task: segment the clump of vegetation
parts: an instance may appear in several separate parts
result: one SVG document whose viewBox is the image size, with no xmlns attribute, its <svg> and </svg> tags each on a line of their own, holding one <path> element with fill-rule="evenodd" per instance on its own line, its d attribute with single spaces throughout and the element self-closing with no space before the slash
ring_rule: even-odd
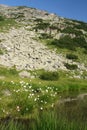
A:
<svg viewBox="0 0 87 130">
<path fill-rule="evenodd" d="M 19 14 L 15 14 L 15 19 L 22 18 L 24 18 L 24 13 L 17 13 Z"/>
<path fill-rule="evenodd" d="M 19 9 L 29 8 L 26 6 L 18 6 L 17 10 L 18 9 L 21 10 Z"/>
<path fill-rule="evenodd" d="M 61 109 L 60 107 L 56 108 L 58 110 L 53 109 L 55 110 L 49 110 L 43 111 L 43 110 L 39 112 L 39 113 L 35 119 L 31 118 L 30 120 L 28 119 L 14 119 L 6 118 L 9 120 L 4 119 L 4 121 L 0 123 L 0 130 L 28 130 L 85 130 L 87 129 L 87 125 L 86 121 L 85 121 L 81 119 L 84 116 L 81 113 L 83 113 L 82 111 L 82 107 L 83 106 L 83 110 L 84 110 L 84 106 L 83 105 L 81 106 L 81 105 L 76 106 L 74 105 L 76 108 L 73 108 L 69 106 L 69 105 L 73 106 L 71 105 L 74 103 L 70 104 L 72 102 L 64 104 L 64 108 L 62 104 L 61 108 L 62 107 Z M 78 110 L 80 106 L 81 108 L 81 111 L 79 114 Z M 76 121 L 76 117 L 74 120 L 75 114 L 78 118 Z M 77 104 L 76 102 L 75 104 Z"/>
<path fill-rule="evenodd" d="M 74 29 L 75 28 L 69 26 L 62 30 L 63 33 L 75 34 L 76 36 L 83 35 L 82 31 Z"/>
<path fill-rule="evenodd" d="M 40 18 L 36 18 L 34 21 L 39 23 L 43 22 L 43 19 Z"/>
<path fill-rule="evenodd" d="M 0 16 L 0 31 L 4 31 L 8 30 L 12 27 L 18 27 L 18 23 L 13 19 L 11 18 L 7 18 L 4 16 Z"/>
<path fill-rule="evenodd" d="M 47 71 L 45 72 L 44 72 L 40 75 L 40 79 L 45 80 L 58 80 L 59 76 L 58 72 L 54 71 L 56 72 Z"/>
<path fill-rule="evenodd" d="M 74 70 L 78 68 L 79 67 L 75 64 L 72 64 L 66 63 L 64 64 L 66 68 L 70 70 Z"/>
<path fill-rule="evenodd" d="M 78 56 L 74 54 L 66 54 L 66 57 L 67 59 L 76 60 L 78 59 Z"/>
<path fill-rule="evenodd" d="M 17 120 L 11 119 L 9 117 L 7 118 L 3 120 L 5 121 L 1 121 L 0 124 L 0 130 L 23 130 L 27 128 L 21 123 L 23 122 L 18 122 Z M 8 121 L 7 122 L 7 120 L 8 120 Z"/>
<path fill-rule="evenodd" d="M 63 36 L 65 37 L 61 37 L 58 41 L 58 39 L 54 39 L 50 42 L 47 44 L 52 45 L 53 45 L 60 48 L 66 48 L 71 50 L 75 50 L 74 45 L 72 47 L 72 44 L 74 44 L 70 36 Z"/>
<path fill-rule="evenodd" d="M 86 49 L 82 52 L 85 54 L 87 54 L 87 50 Z"/>
<path fill-rule="evenodd" d="M 4 21 L 4 17 L 2 16 L 0 16 L 0 21 Z"/>
<path fill-rule="evenodd" d="M 4 54 L 2 49 L 0 49 L 0 55 L 3 55 Z"/>
<path fill-rule="evenodd" d="M 54 24 L 50 25 L 50 29 L 55 30 L 61 30 L 60 27 L 59 29 L 57 25 L 52 25 Z"/>
<path fill-rule="evenodd" d="M 50 23 L 46 22 L 38 22 L 34 28 L 36 30 L 40 29 L 41 30 L 47 30 L 48 27 L 49 29 Z"/>
<path fill-rule="evenodd" d="M 0 67 L 0 75 L 9 76 L 17 76 L 18 75 L 18 71 L 14 68 L 8 68 Z"/>
<path fill-rule="evenodd" d="M 39 34 L 42 35 L 38 38 L 43 39 L 51 39 L 52 37 L 50 34 L 44 33 Z"/>
<path fill-rule="evenodd" d="M 79 21 L 78 22 L 79 24 L 74 26 L 74 28 L 80 29 L 84 29 L 82 30 L 87 31 L 87 23 L 86 23 Z"/>
<path fill-rule="evenodd" d="M 53 45 L 59 48 L 65 49 L 64 48 L 75 51 L 77 47 L 86 48 L 87 48 L 87 42 L 86 42 L 84 37 L 80 36 L 82 37 L 78 37 L 72 38 L 68 35 L 62 37 L 58 40 L 59 39 L 53 39 L 50 43 L 49 41 L 48 45 Z"/>
</svg>

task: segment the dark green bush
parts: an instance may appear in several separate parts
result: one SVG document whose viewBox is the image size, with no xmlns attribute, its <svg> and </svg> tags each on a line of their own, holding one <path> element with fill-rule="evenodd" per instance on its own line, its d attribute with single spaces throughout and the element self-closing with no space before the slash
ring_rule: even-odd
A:
<svg viewBox="0 0 87 130">
<path fill-rule="evenodd" d="M 0 55 L 3 55 L 3 52 L 1 48 L 0 51 Z"/>
<path fill-rule="evenodd" d="M 74 26 L 74 28 L 86 30 L 84 31 L 87 31 L 87 23 L 86 23 L 79 21 L 78 22 L 79 24 Z"/>
<path fill-rule="evenodd" d="M 74 29 L 73 27 L 67 27 L 61 31 L 64 33 L 75 34 L 76 36 L 83 35 L 82 31 Z"/>
<path fill-rule="evenodd" d="M 42 33 L 40 37 L 38 38 L 43 39 L 49 39 L 53 37 L 49 34 L 43 33 Z"/>
<path fill-rule="evenodd" d="M 86 49 L 82 52 L 85 54 L 87 54 L 87 50 Z"/>
<path fill-rule="evenodd" d="M 51 25 L 50 28 L 50 29 L 54 30 L 59 28 L 55 25 Z"/>
<path fill-rule="evenodd" d="M 0 16 L 0 21 L 4 21 L 4 17 L 2 16 Z"/>
<path fill-rule="evenodd" d="M 79 67 L 75 64 L 72 64 L 66 63 L 64 64 L 66 68 L 70 70 L 74 70 L 78 68 Z"/>
<path fill-rule="evenodd" d="M 40 79 L 45 80 L 53 80 L 51 81 L 55 80 L 58 80 L 59 76 L 58 72 L 57 72 L 45 71 L 47 72 L 43 72 L 40 76 Z"/>
<path fill-rule="evenodd" d="M 43 30 L 48 28 L 50 25 L 50 23 L 44 22 L 39 22 L 41 23 L 37 23 L 36 27 L 33 29 L 39 29 Z"/>
<path fill-rule="evenodd" d="M 25 17 L 23 13 L 18 13 L 15 18 L 24 18 Z"/>
<path fill-rule="evenodd" d="M 77 60 L 78 58 L 78 56 L 73 54 L 67 54 L 66 57 L 67 59 L 71 59 L 74 60 L 72 59 Z"/>
<path fill-rule="evenodd" d="M 43 22 L 43 19 L 40 18 L 36 18 L 34 21 L 39 23 Z"/>
<path fill-rule="evenodd" d="M 73 41 L 70 36 L 65 36 L 61 37 L 58 41 L 58 39 L 53 39 L 49 44 L 49 45 L 53 45 L 60 48 L 66 48 L 70 50 L 75 50 L 74 42 Z"/>
<path fill-rule="evenodd" d="M 17 10 L 18 9 L 20 9 L 29 8 L 26 6 L 18 6 Z"/>
<path fill-rule="evenodd" d="M 83 36 L 72 38 L 69 36 L 67 35 L 62 37 L 58 40 L 59 39 L 54 39 L 50 42 L 47 44 L 52 45 L 56 46 L 54 47 L 64 48 L 75 51 L 77 47 L 86 48 L 87 48 L 87 42 L 86 42 L 84 37 Z"/>
</svg>

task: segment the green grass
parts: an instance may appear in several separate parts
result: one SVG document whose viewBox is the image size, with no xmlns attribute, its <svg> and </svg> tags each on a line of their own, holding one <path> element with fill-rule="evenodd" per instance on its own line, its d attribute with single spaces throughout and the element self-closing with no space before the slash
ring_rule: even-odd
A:
<svg viewBox="0 0 87 130">
<path fill-rule="evenodd" d="M 82 122 L 78 120 L 73 120 L 75 119 L 69 120 L 67 115 L 66 118 L 64 115 L 62 118 L 62 113 L 58 114 L 59 113 L 52 109 L 50 110 L 40 111 L 35 120 L 32 120 L 32 117 L 31 120 L 26 119 L 26 120 L 19 119 L 18 121 L 18 119 L 14 120 L 15 119 L 11 120 L 11 119 L 9 120 L 5 123 L 2 122 L 0 125 L 0 129 L 3 130 L 3 129 L 6 130 L 87 130 L 87 126 L 86 122 L 82 121 Z"/>
<path fill-rule="evenodd" d="M 25 128 L 22 123 L 20 123 L 16 121 L 16 122 L 12 120 L 9 121 L 8 119 L 6 123 L 6 121 L 4 122 L 5 121 L 0 122 L 0 130 L 24 130 Z"/>
<path fill-rule="evenodd" d="M 13 76 L 13 77 L 18 75 L 18 71 L 14 68 L 16 67 L 10 68 L 8 68 L 0 67 L 0 75 L 2 76 L 6 76 L 10 77 Z"/>
<path fill-rule="evenodd" d="M 18 76 L 18 71 L 17 71 L 14 69 L 7 69 L 2 68 L 1 70 L 0 68 L 0 75 L 5 76 L 5 78 L 0 80 L 0 116 L 3 117 L 3 116 L 5 117 L 11 115 L 11 117 L 20 117 L 24 118 L 35 117 L 37 111 L 42 109 L 44 110 L 50 108 L 52 104 L 56 102 L 59 98 L 60 94 L 62 94 L 65 92 L 79 92 L 83 90 L 87 90 L 87 81 L 84 79 L 71 79 L 66 75 L 70 75 L 70 72 L 65 73 L 63 72 L 59 72 L 59 77 L 61 77 L 57 80 L 56 81 L 42 80 L 38 77 L 36 79 L 32 79 L 24 78 L 23 79 Z M 39 70 L 38 75 L 39 75 L 43 72 Z M 33 73 L 35 73 L 34 71 Z"/>
<path fill-rule="evenodd" d="M 71 55 L 75 55 L 79 58 L 78 59 L 74 59 L 72 60 L 80 63 L 82 64 L 83 62 L 86 67 L 87 65 L 87 56 L 86 52 L 87 54 L 86 48 L 82 47 L 76 47 L 73 45 L 69 45 L 71 46 L 67 48 L 67 47 L 62 47 L 64 48 L 60 47 L 59 48 L 56 44 L 56 47 L 55 44 L 51 44 L 53 42 L 54 43 L 54 40 L 52 39 L 46 39 L 42 40 L 44 39 L 39 39 L 40 41 L 41 42 L 46 45 L 49 49 L 53 51 L 53 50 L 57 50 L 56 51 L 57 54 L 61 54 L 62 55 L 66 58 L 66 55 L 73 54 Z M 56 42 L 58 42 L 58 45 L 59 43 L 57 39 Z M 67 46 L 68 46 L 67 42 L 66 41 Z M 73 49 L 74 46 L 76 48 Z M 67 49 L 70 48 L 72 49 Z M 61 46 L 63 46 L 62 44 Z"/>
<path fill-rule="evenodd" d="M 86 42 L 84 37 L 83 36 L 72 38 L 69 36 L 63 36 L 65 37 L 61 37 L 58 41 L 58 39 L 54 39 L 50 42 L 47 43 L 51 46 L 52 45 L 53 45 L 57 48 L 64 48 L 75 51 L 76 49 L 76 48 L 80 47 L 83 48 L 87 48 L 87 42 Z"/>
<path fill-rule="evenodd" d="M 25 78 L 20 78 L 19 75 L 19 71 L 17 71 L 15 67 L 12 68 L 8 68 L 0 67 L 0 130 L 87 130 L 87 123 L 86 125 L 84 114 L 87 118 L 86 114 L 87 108 L 87 103 L 86 96 L 84 101 L 80 103 L 75 101 L 76 102 L 65 102 L 67 103 L 61 105 L 60 108 L 57 106 L 60 99 L 68 97 L 73 97 L 75 98 L 79 93 L 86 92 L 87 90 L 87 81 L 85 78 L 87 75 L 87 73 L 84 71 L 82 75 L 81 75 L 83 79 L 77 79 L 73 78 L 75 74 L 76 75 L 80 75 L 80 73 L 77 69 L 77 65 L 72 65 L 66 64 L 70 70 L 71 71 L 62 71 L 58 70 L 57 72 L 45 72 L 44 70 L 40 70 L 30 71 L 30 73 L 36 77 L 35 79 Z M 42 38 L 38 40 L 41 40 L 52 49 L 56 48 L 58 53 L 60 53 L 69 59 L 77 60 L 78 62 L 87 64 L 87 58 L 86 53 L 87 43 L 84 38 L 83 35 L 82 31 L 77 30 L 82 29 L 86 31 L 87 24 L 85 24 L 81 22 L 77 25 L 74 24 L 75 21 L 73 21 L 73 26 L 77 27 L 75 29 L 68 27 L 62 30 L 62 32 L 70 34 L 74 34 L 78 37 L 72 38 L 70 36 L 66 36 L 62 37 L 58 40 L 56 39 L 52 39 L 51 32 L 53 30 L 59 29 L 54 25 L 50 26 L 49 22 L 44 21 L 41 19 L 36 19 L 35 22 L 37 22 L 36 27 L 34 28 L 37 32 L 40 29 L 45 31 L 46 33 L 47 29 L 50 29 L 50 34 L 42 33 L 40 38 Z M 1 32 L 9 30 L 12 27 L 18 27 L 18 23 L 16 23 L 14 19 L 6 18 L 2 16 L 0 16 L 0 30 Z M 22 18 L 23 14 L 19 13 L 17 17 L 15 18 Z M 0 48 L 0 54 L 3 54 L 2 50 Z M 17 7 L 21 9 L 26 7 Z M 62 112 L 62 108 L 63 106 L 63 110 Z M 61 31 L 61 29 L 58 30 Z"/>
<path fill-rule="evenodd" d="M 15 20 L 11 18 L 7 18 L 3 16 L 0 16 L 1 17 L 0 20 L 0 32 L 4 32 L 8 31 L 11 27 L 17 27 L 15 28 L 19 27 L 19 25 Z"/>
<path fill-rule="evenodd" d="M 4 53 L 2 49 L 0 49 L 0 55 L 3 55 Z"/>
<path fill-rule="evenodd" d="M 47 130 L 77 130 L 86 129 L 87 125 L 82 122 L 79 126 L 79 121 L 77 122 L 73 121 L 75 120 L 68 121 L 68 117 L 64 116 L 64 118 L 62 114 L 57 116 L 60 109 L 59 108 L 54 110 L 54 109 L 57 105 L 57 104 L 60 99 L 60 95 L 62 99 L 65 95 L 70 96 L 67 94 L 75 93 L 72 95 L 76 95 L 78 94 L 82 91 L 86 91 L 87 89 L 87 80 L 83 79 L 71 79 L 69 78 L 70 74 L 70 72 L 59 71 L 58 73 L 59 77 L 60 78 L 55 81 L 43 80 L 38 77 L 45 71 L 43 70 L 39 70 L 31 72 L 33 75 L 37 75 L 37 78 L 33 79 L 25 78 L 20 78 L 18 74 L 19 72 L 15 70 L 15 67 L 11 69 L 1 67 L 0 70 L 0 76 L 5 76 L 5 78 L 4 79 L 0 79 L 0 117 L 1 119 L 5 119 L 9 116 L 10 120 L 6 120 L 6 124 L 4 123 L 0 120 L 0 130 Z M 84 106 L 84 111 L 85 109 L 85 104 Z M 82 109 L 83 111 L 83 107 L 82 105 Z"/>
</svg>

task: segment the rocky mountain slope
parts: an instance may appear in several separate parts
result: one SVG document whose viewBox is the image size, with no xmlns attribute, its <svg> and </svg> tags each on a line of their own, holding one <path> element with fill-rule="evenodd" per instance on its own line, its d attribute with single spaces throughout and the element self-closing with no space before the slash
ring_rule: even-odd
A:
<svg viewBox="0 0 87 130">
<path fill-rule="evenodd" d="M 54 14 L 49 14 L 48 12 L 39 10 L 34 8 L 29 8 L 24 6 L 16 7 L 10 7 L 2 5 L 0 5 L 0 66 L 12 67 L 14 66 L 19 70 L 28 70 L 43 69 L 53 71 L 60 69 L 63 70 L 78 70 L 80 73 L 87 72 L 87 23 L 82 22 L 74 20 L 66 19 L 58 16 Z"/>
</svg>

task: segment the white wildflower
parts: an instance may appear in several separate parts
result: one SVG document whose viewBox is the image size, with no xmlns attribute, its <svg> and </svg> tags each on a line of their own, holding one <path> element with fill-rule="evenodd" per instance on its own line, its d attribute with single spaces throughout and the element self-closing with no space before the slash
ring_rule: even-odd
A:
<svg viewBox="0 0 87 130">
<path fill-rule="evenodd" d="M 46 89 L 47 94 L 48 92 L 48 90 Z"/>
<path fill-rule="evenodd" d="M 20 107 L 18 106 L 17 105 L 16 109 L 19 113 L 20 110 Z"/>
<path fill-rule="evenodd" d="M 35 98 L 34 101 L 37 101 L 37 98 Z"/>
<path fill-rule="evenodd" d="M 43 110 L 43 107 L 40 107 L 40 110 Z"/>
</svg>

